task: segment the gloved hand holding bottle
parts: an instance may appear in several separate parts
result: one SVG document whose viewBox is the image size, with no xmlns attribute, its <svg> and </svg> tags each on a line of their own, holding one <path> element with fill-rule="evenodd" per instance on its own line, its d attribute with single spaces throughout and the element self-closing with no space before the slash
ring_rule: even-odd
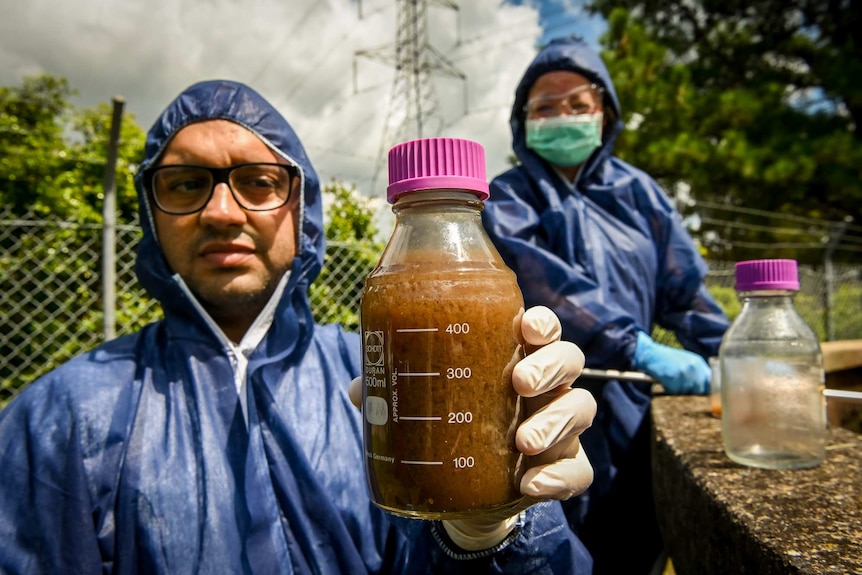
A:
<svg viewBox="0 0 862 575">
<path fill-rule="evenodd" d="M 671 394 L 696 394 L 700 395 L 709 393 L 711 372 L 707 362 L 700 356 L 692 352 L 667 346 L 656 342 L 643 331 L 639 331 L 635 353 L 632 361 L 634 368 L 649 375 L 661 383 L 667 392 Z"/>
<path fill-rule="evenodd" d="M 527 469 L 521 481 L 520 490 L 525 497 L 516 508 L 457 520 L 443 520 L 442 524 L 450 537 L 459 547 L 471 551 L 491 548 L 503 541 L 514 527 L 519 513 L 543 499 L 565 500 L 586 490 L 593 481 L 593 468 L 580 445 L 580 435 L 591 425 L 596 412 L 596 403 L 592 395 L 584 389 L 570 387 L 584 366 L 584 355 L 575 344 L 560 340 L 561 330 L 559 319 L 549 308 L 539 306 L 526 310 L 521 319 L 521 332 L 530 354 L 516 364 L 512 374 L 512 384 L 518 394 L 525 398 L 528 417 L 518 428 L 515 438 L 516 447 L 531 458 L 532 467 Z M 359 407 L 362 400 L 362 380 L 358 377 L 351 382 L 350 393 L 351 401 Z"/>
</svg>

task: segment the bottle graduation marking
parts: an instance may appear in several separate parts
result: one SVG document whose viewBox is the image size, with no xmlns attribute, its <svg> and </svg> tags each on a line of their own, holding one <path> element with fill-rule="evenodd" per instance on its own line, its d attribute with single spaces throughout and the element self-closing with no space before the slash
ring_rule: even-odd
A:
<svg viewBox="0 0 862 575">
<path fill-rule="evenodd" d="M 437 333 L 441 330 L 435 327 L 427 328 L 396 328 L 396 333 L 410 334 L 415 333 Z M 405 416 L 401 415 L 398 420 L 405 421 L 442 421 L 442 416 Z M 398 377 L 438 377 L 442 374 L 439 372 L 400 372 Z M 423 465 L 430 466 L 443 465 L 443 461 L 402 460 L 399 462 L 408 465 Z M 469 332 L 469 324 L 458 324 L 458 331 L 452 331 L 451 327 L 447 329 L 447 333 L 465 334 Z M 465 460 L 472 460 L 472 457 L 468 458 L 457 458 Z"/>
</svg>

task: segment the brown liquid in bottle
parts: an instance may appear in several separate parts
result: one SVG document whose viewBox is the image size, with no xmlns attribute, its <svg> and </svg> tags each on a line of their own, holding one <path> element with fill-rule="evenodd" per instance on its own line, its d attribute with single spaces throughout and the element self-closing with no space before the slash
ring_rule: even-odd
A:
<svg viewBox="0 0 862 575">
<path fill-rule="evenodd" d="M 511 370 L 522 353 L 513 324 L 523 309 L 522 296 L 512 272 L 492 265 L 481 270 L 445 271 L 446 264 L 426 265 L 401 272 L 368 277 L 361 309 L 365 353 L 364 374 L 366 390 L 365 413 L 367 473 L 374 503 L 392 513 L 423 518 L 451 518 L 513 506 L 522 498 L 519 487 L 524 468 L 523 457 L 514 446 L 514 433 L 521 419 L 519 399 L 511 385 Z"/>
</svg>

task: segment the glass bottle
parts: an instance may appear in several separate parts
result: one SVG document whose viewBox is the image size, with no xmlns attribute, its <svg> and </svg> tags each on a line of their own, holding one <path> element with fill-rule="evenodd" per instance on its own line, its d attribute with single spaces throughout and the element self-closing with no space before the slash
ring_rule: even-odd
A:
<svg viewBox="0 0 862 575">
<path fill-rule="evenodd" d="M 742 302 L 741 312 L 724 335 L 719 353 L 721 368 L 722 433 L 725 452 L 731 459 L 743 465 L 773 469 L 796 469 L 817 466 L 825 456 L 826 431 L 823 360 L 818 338 L 794 308 L 793 297 L 799 289 L 797 263 L 793 260 L 754 260 L 736 263 L 736 290 Z"/>
<path fill-rule="evenodd" d="M 481 211 L 488 194 L 483 148 L 473 141 L 449 138 L 429 138 L 402 143 L 389 151 L 389 185 L 386 192 L 396 218 L 393 232 L 376 268 L 367 276 L 361 302 L 361 328 L 364 347 L 363 388 L 364 436 L 367 475 L 374 503 L 394 514 L 425 519 L 455 518 L 514 506 L 521 498 L 519 486 L 525 462 L 514 445 L 514 433 L 521 419 L 521 403 L 511 384 L 511 370 L 523 353 L 516 330 L 524 302 L 514 274 L 504 263 L 482 225 Z"/>
</svg>

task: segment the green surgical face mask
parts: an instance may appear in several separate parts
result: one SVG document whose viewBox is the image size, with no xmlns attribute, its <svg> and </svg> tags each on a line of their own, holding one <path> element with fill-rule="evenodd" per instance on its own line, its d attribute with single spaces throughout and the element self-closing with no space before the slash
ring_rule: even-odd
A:
<svg viewBox="0 0 862 575">
<path fill-rule="evenodd" d="M 581 165 L 601 143 L 602 113 L 589 114 L 567 115 L 540 119 L 526 119 L 526 145 L 544 159 L 554 165 L 562 167 L 571 167 Z"/>
</svg>

